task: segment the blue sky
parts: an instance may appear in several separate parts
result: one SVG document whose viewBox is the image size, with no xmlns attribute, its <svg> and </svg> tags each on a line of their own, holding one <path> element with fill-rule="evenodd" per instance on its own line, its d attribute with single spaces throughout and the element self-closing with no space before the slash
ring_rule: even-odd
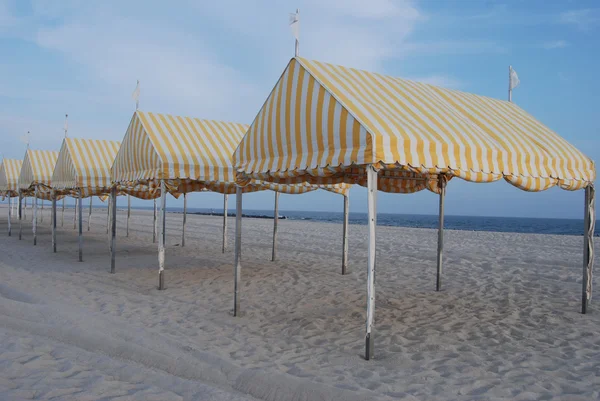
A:
<svg viewBox="0 0 600 401">
<path fill-rule="evenodd" d="M 301 56 L 408 78 L 502 99 L 507 97 L 508 66 L 512 64 L 522 81 L 512 97 L 516 103 L 596 160 L 600 160 L 600 78 L 600 3 L 596 1 L 487 0 L 426 1 L 394 0 L 212 1 L 183 0 L 171 2 L 144 0 L 88 2 L 76 0 L 0 0 L 0 151 L 6 157 L 22 158 L 25 149 L 18 137 L 31 130 L 31 148 L 59 150 L 63 134 L 64 113 L 69 113 L 69 133 L 74 137 L 122 139 L 135 106 L 130 96 L 138 78 L 142 85 L 140 106 L 143 110 L 246 123 L 250 123 L 293 54 L 294 42 L 288 27 L 288 12 L 301 8 Z M 453 180 L 447 189 L 447 214 L 582 218 L 583 193 L 552 189 L 542 193 L 525 193 L 502 181 L 491 184 L 474 184 Z M 410 195 L 379 194 L 379 212 L 436 214 L 438 197 L 425 191 Z M 342 210 L 341 197 L 321 191 L 309 195 L 281 197 L 281 210 Z M 191 194 L 189 204 L 196 207 L 222 207 L 222 196 L 215 194 Z M 272 205 L 273 193 L 258 193 L 245 196 L 246 208 L 265 209 Z M 366 191 L 360 187 L 351 189 L 351 211 L 366 211 Z"/>
</svg>

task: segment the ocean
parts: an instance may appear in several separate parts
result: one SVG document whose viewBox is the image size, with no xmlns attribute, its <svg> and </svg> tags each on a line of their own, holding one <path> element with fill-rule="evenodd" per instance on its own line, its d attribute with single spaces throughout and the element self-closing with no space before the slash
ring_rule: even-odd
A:
<svg viewBox="0 0 600 401">
<path fill-rule="evenodd" d="M 565 235 L 583 235 L 583 219 L 531 218 L 502 217 L 462 216 L 446 215 L 444 225 L 446 229 L 476 231 L 508 232 Z M 392 226 L 422 228 L 438 228 L 438 215 L 422 215 L 378 213 L 377 222 L 378 226 Z M 343 219 L 343 212 L 290 211 L 280 211 L 280 217 L 291 220 L 300 220 L 337 223 L 341 223 Z M 260 218 L 273 218 L 273 211 L 261 210 L 244 210 L 244 216 Z M 367 214 L 351 212 L 349 216 L 350 224 L 367 225 Z M 188 208 L 188 213 L 209 214 L 215 214 L 222 215 L 222 209 Z M 171 212 L 182 212 L 182 208 L 166 208 Z M 596 224 L 595 237 L 600 236 L 600 227 Z M 229 210 L 230 215 L 234 215 L 234 210 Z"/>
</svg>

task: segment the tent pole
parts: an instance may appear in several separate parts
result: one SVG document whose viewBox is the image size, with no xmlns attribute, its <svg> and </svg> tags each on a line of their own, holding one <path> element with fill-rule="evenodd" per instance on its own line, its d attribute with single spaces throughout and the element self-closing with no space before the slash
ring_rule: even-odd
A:
<svg viewBox="0 0 600 401">
<path fill-rule="evenodd" d="M 19 230 L 19 240 L 22 240 L 22 230 L 23 210 L 23 203 L 22 205 L 23 197 L 20 189 L 19 187 L 18 196 L 18 210 Z"/>
<path fill-rule="evenodd" d="M 73 219 L 73 229 L 75 229 L 78 227 L 76 226 L 77 220 L 77 212 L 79 205 L 79 198 L 75 198 L 75 205 Z"/>
<path fill-rule="evenodd" d="M 227 248 L 227 228 L 228 206 L 228 194 L 224 194 L 224 205 L 223 226 L 223 236 L 222 249 L 222 253 L 226 253 L 225 252 Z"/>
<path fill-rule="evenodd" d="M 153 243 L 156 243 L 157 225 L 157 208 L 156 199 L 154 199 L 153 218 Z"/>
<path fill-rule="evenodd" d="M 349 212 L 349 194 L 344 196 L 344 209 L 343 232 L 343 245 L 342 266 L 342 275 L 347 274 L 348 256 L 348 234 Z"/>
<path fill-rule="evenodd" d="M 129 237 L 129 228 L 131 209 L 131 198 L 129 194 L 127 196 L 127 202 L 128 202 L 127 206 L 127 210 L 126 229 L 126 237 Z"/>
<path fill-rule="evenodd" d="M 166 227 L 166 188 L 165 181 L 161 179 L 161 194 L 160 217 L 161 229 L 160 231 L 158 251 L 159 265 L 159 279 L 158 290 L 164 290 L 165 288 L 164 268 L 165 264 L 165 245 L 166 235 L 165 231 Z"/>
<path fill-rule="evenodd" d="M 184 193 L 184 198 L 183 213 L 182 232 L 182 237 L 181 246 L 184 247 L 185 245 L 185 231 L 187 212 L 187 195 L 188 194 Z"/>
<path fill-rule="evenodd" d="M 40 223 L 43 223 L 44 211 L 44 200 L 42 199 L 40 199 L 41 206 L 40 219 Z"/>
<path fill-rule="evenodd" d="M 11 236 L 11 205 L 11 199 L 10 190 L 8 193 L 8 236 Z"/>
<path fill-rule="evenodd" d="M 33 236 L 33 244 L 37 246 L 37 223 L 38 203 L 38 188 L 36 185 L 34 195 L 35 204 L 34 205 L 33 222 L 32 226 Z"/>
<path fill-rule="evenodd" d="M 27 217 L 26 213 L 27 207 L 27 197 L 24 197 L 23 200 L 24 200 L 23 213 L 23 219 L 26 219 Z"/>
<path fill-rule="evenodd" d="M 79 262 L 83 261 L 82 255 L 83 241 L 83 217 L 82 208 L 82 193 L 84 192 L 80 189 L 79 193 L 78 204 L 78 218 L 79 222 L 78 226 L 79 244 Z"/>
<path fill-rule="evenodd" d="M 368 259 L 367 286 L 367 309 L 366 336 L 365 340 L 366 346 L 365 359 L 370 360 L 374 355 L 374 345 L 373 328 L 375 305 L 375 274 L 376 252 L 376 218 L 377 214 L 376 209 L 378 172 L 373 165 L 368 165 L 367 170 L 368 196 L 368 218 L 369 236 Z"/>
<path fill-rule="evenodd" d="M 233 316 L 240 316 L 241 313 L 240 308 L 240 292 L 239 294 L 241 275 L 241 249 L 242 227 L 242 187 L 237 186 L 236 189 L 236 219 L 235 242 L 235 246 L 234 289 L 234 305 Z"/>
<path fill-rule="evenodd" d="M 65 205 L 65 201 L 66 197 L 63 197 L 62 204 L 62 210 L 61 223 L 61 227 L 64 227 L 64 219 Z"/>
<path fill-rule="evenodd" d="M 111 268 L 110 273 L 115 273 L 116 268 L 115 264 L 116 260 L 116 214 L 116 206 L 117 190 L 116 186 L 111 189 L 110 202 L 108 208 L 110 215 L 111 239 L 110 243 L 111 259 Z"/>
<path fill-rule="evenodd" d="M 107 220 L 106 233 L 109 234 L 110 230 L 111 220 L 112 202 L 112 198 L 111 198 L 108 203 L 107 208 Z M 112 193 L 112 188 L 111 190 L 111 195 Z"/>
<path fill-rule="evenodd" d="M 444 205 L 446 189 L 446 177 L 441 174 L 438 177 L 438 186 L 440 191 L 439 206 L 439 219 L 438 238 L 437 261 L 437 270 L 436 287 L 436 291 L 441 291 L 442 281 L 441 277 L 442 273 L 443 250 L 444 246 Z"/>
<path fill-rule="evenodd" d="M 93 196 L 90 196 L 90 198 L 89 209 L 88 214 L 87 231 L 90 231 L 91 221 L 92 212 L 92 208 Z"/>
<path fill-rule="evenodd" d="M 584 231 L 583 273 L 582 288 L 582 306 L 581 310 L 582 314 L 586 314 L 587 310 L 592 294 L 593 253 L 594 249 L 593 238 L 594 238 L 595 220 L 595 189 L 592 185 L 588 185 L 585 189 Z"/>
<path fill-rule="evenodd" d="M 276 261 L 277 247 L 277 237 L 278 227 L 279 205 L 279 192 L 275 192 L 274 212 L 273 233 L 272 257 L 271 261 Z"/>
<path fill-rule="evenodd" d="M 54 189 L 52 192 L 52 215 L 51 219 L 52 231 L 52 240 L 53 252 L 55 253 L 57 252 L 56 233 L 57 218 L 56 213 L 56 192 Z"/>
</svg>

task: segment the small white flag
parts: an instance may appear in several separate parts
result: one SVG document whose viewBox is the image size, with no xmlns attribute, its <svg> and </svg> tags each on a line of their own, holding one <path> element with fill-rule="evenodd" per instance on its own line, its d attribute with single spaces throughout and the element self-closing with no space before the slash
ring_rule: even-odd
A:
<svg viewBox="0 0 600 401">
<path fill-rule="evenodd" d="M 30 139 L 30 133 L 29 130 L 26 134 L 20 137 L 20 140 L 29 147 Z"/>
<path fill-rule="evenodd" d="M 515 70 L 511 67 L 510 72 L 510 88 L 511 90 L 514 89 L 519 86 L 520 82 L 520 81 L 517 74 Z"/>
<path fill-rule="evenodd" d="M 295 13 L 290 13 L 289 16 L 289 23 L 292 33 L 296 40 L 299 40 L 300 22 L 300 17 L 298 9 Z"/>
<path fill-rule="evenodd" d="M 141 81 L 137 80 L 137 84 L 135 89 L 132 94 L 132 98 L 136 101 L 136 111 L 139 105 L 140 89 L 140 82 Z"/>
</svg>

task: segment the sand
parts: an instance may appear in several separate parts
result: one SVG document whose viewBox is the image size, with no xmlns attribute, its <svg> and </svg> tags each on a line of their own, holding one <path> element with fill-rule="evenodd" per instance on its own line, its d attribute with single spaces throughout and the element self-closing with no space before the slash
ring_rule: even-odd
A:
<svg viewBox="0 0 600 401">
<path fill-rule="evenodd" d="M 363 360 L 366 298 L 366 226 L 350 226 L 350 274 L 341 276 L 341 224 L 280 220 L 278 261 L 270 262 L 272 220 L 244 219 L 241 318 L 232 317 L 234 219 L 230 219 L 229 252 L 221 254 L 221 217 L 188 216 L 186 246 L 181 248 L 181 214 L 168 214 L 165 291 L 156 290 L 158 267 L 150 212 L 133 211 L 129 238 L 125 238 L 125 213 L 119 212 L 116 274 L 111 275 L 106 229 L 106 210 L 95 209 L 90 232 L 84 231 L 84 263 L 77 262 L 77 236 L 72 227 L 72 209 L 58 232 L 58 253 L 52 253 L 48 209 L 38 234 L 38 246 L 32 246 L 31 221 L 25 221 L 23 240 L 18 241 L 18 224 L 13 224 L 13 237 L 6 236 L 6 208 L 0 207 L 0 399 L 105 400 L 508 400 L 587 400 L 600 398 L 600 299 L 593 299 L 588 315 L 580 315 L 583 237 L 456 231 L 446 231 L 443 291 L 435 293 L 436 230 L 378 227 L 375 328 L 375 359 Z"/>
</svg>

